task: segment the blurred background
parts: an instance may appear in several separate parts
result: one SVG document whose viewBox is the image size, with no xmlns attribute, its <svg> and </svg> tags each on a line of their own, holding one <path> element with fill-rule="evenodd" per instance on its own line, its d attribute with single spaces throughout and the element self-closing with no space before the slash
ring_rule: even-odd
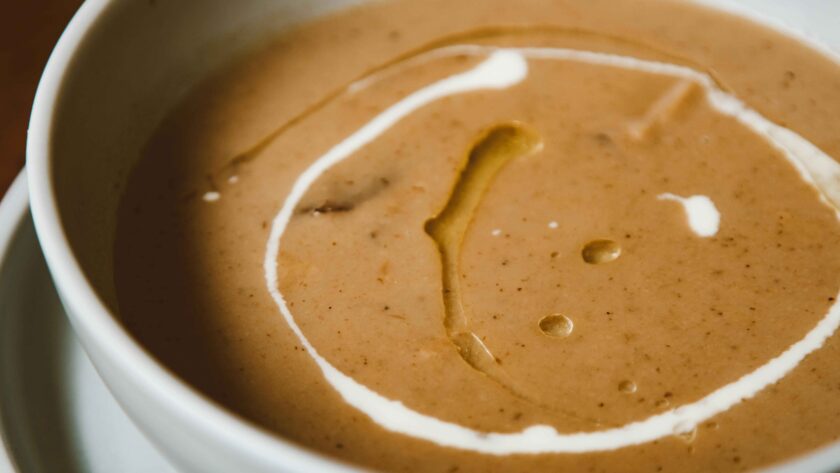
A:
<svg viewBox="0 0 840 473">
<path fill-rule="evenodd" d="M 4 194 L 11 182 L 23 166 L 25 155 L 26 130 L 32 103 L 37 84 L 48 57 L 65 26 L 81 4 L 82 0 L 8 0 L 3 3 L 3 13 L 0 17 L 0 195 Z"/>
</svg>

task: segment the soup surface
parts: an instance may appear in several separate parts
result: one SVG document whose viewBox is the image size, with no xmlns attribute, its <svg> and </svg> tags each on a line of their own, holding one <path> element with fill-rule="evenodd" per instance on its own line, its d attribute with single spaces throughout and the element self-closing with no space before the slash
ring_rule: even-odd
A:
<svg viewBox="0 0 840 473">
<path fill-rule="evenodd" d="M 399 0 L 358 7 L 300 26 L 206 80 L 161 125 L 129 180 L 121 208 L 116 243 L 116 280 L 122 321 L 153 355 L 216 402 L 289 440 L 350 462 L 387 471 L 735 471 L 767 466 L 840 438 L 840 339 L 834 332 L 840 320 L 840 227 L 837 214 L 840 143 L 840 66 L 823 54 L 746 20 L 680 1 Z"/>
</svg>

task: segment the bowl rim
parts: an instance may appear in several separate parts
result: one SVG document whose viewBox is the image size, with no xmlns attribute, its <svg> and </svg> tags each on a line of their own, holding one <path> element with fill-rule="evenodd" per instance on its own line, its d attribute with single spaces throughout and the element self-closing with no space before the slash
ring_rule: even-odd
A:
<svg viewBox="0 0 840 473">
<path fill-rule="evenodd" d="M 114 0 L 88 0 L 82 4 L 60 37 L 47 62 L 36 91 L 27 135 L 26 164 L 31 210 L 37 234 L 48 266 L 73 325 L 81 325 L 95 340 L 98 348 L 110 358 L 114 364 L 132 372 L 130 376 L 161 404 L 167 404 L 191 424 L 234 450 L 246 453 L 261 464 L 271 467 L 291 468 L 296 471 L 356 472 L 364 470 L 308 449 L 276 435 L 237 415 L 211 400 L 170 371 L 143 348 L 116 319 L 90 283 L 69 243 L 58 207 L 52 179 L 52 141 L 56 118 L 54 112 L 62 94 L 64 80 L 90 31 L 101 21 L 106 21 L 109 8 L 118 2 Z M 840 64 L 840 53 L 824 43 L 819 38 L 791 26 L 778 18 L 763 14 L 747 6 L 721 0 L 688 0 L 693 3 L 753 21 L 801 42 Z M 775 472 L 796 471 L 800 468 L 828 468 L 840 466 L 840 440 L 768 467 Z"/>
</svg>

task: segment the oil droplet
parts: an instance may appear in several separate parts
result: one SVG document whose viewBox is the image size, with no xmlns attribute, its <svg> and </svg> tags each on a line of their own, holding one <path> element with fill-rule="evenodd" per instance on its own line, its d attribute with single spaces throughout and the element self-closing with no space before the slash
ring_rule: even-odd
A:
<svg viewBox="0 0 840 473">
<path fill-rule="evenodd" d="M 553 229 L 557 229 L 559 226 L 558 222 L 554 221 L 552 221 L 548 223 L 548 228 Z"/>
<path fill-rule="evenodd" d="M 561 314 L 553 314 L 543 317 L 539 322 L 539 328 L 545 335 L 553 337 L 566 337 L 570 335 L 573 329 L 574 325 L 571 319 Z"/>
<path fill-rule="evenodd" d="M 635 393 L 637 390 L 637 385 L 632 381 L 628 380 L 624 380 L 619 383 L 618 388 L 621 392 L 629 394 Z"/>
<path fill-rule="evenodd" d="M 219 200 L 221 196 L 219 192 L 213 191 L 208 191 L 210 192 L 206 192 L 203 196 L 203 200 L 207 202 L 214 202 Z"/>
<path fill-rule="evenodd" d="M 621 248 L 619 244 L 612 240 L 601 239 L 597 240 L 594 240 L 586 244 L 581 251 L 582 256 L 585 262 L 591 264 L 598 264 L 607 263 L 615 260 L 621 255 Z"/>
<path fill-rule="evenodd" d="M 496 360 L 481 340 L 473 332 L 462 332 L 452 335 L 452 340 L 456 347 L 460 355 L 469 365 L 478 370 L 486 373 L 492 370 L 492 367 L 496 364 Z"/>
<path fill-rule="evenodd" d="M 234 184 L 238 183 L 239 179 L 240 178 L 236 175 L 232 175 L 228 177 L 227 182 L 230 184 Z"/>
<path fill-rule="evenodd" d="M 534 131 L 518 123 L 510 123 L 496 126 L 483 132 L 464 156 L 461 169 L 448 200 L 440 212 L 425 223 L 425 231 L 437 244 L 441 260 L 443 295 L 445 313 L 443 323 L 448 337 L 457 349 L 460 356 L 471 366 L 518 395 L 519 391 L 514 388 L 507 374 L 484 343 L 469 330 L 469 319 L 462 301 L 459 261 L 462 242 L 485 193 L 504 166 L 512 160 L 539 152 L 542 148 L 542 138 Z M 493 229 L 490 234 L 497 236 L 502 233 L 501 229 Z"/>
</svg>

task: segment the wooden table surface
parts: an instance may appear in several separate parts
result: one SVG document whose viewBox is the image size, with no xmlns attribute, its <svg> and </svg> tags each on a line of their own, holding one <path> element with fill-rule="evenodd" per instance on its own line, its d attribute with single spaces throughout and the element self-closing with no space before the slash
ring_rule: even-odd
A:
<svg viewBox="0 0 840 473">
<path fill-rule="evenodd" d="M 37 83 L 51 50 L 65 26 L 81 3 L 81 0 L 12 0 L 3 6 L 3 12 L 0 16 L 0 195 L 4 194 L 11 182 L 23 166 L 25 154 L 26 129 Z"/>
</svg>

